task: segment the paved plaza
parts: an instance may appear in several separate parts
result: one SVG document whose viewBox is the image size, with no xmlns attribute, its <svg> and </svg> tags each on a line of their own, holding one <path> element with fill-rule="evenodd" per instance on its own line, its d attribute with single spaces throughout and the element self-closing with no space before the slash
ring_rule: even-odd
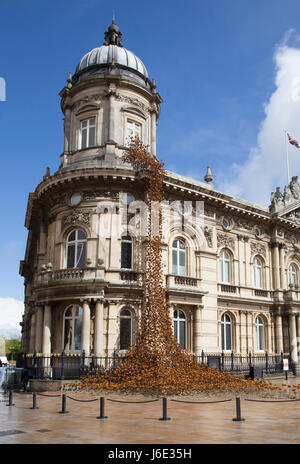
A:
<svg viewBox="0 0 300 464">
<path fill-rule="evenodd" d="M 236 416 L 235 401 L 212 404 L 193 404 L 168 401 L 168 415 L 171 421 L 160 421 L 162 414 L 162 401 L 140 404 L 124 404 L 108 401 L 108 398 L 123 401 L 125 396 L 107 395 L 105 402 L 105 413 L 109 418 L 98 421 L 100 401 L 81 403 L 67 398 L 67 414 L 59 414 L 62 405 L 60 397 L 37 396 L 37 405 L 40 409 L 32 410 L 32 394 L 20 393 L 13 396 L 14 406 L 7 407 L 7 396 L 0 396 L 0 444 L 146 444 L 293 444 L 300 444 L 300 402 L 283 402 L 273 403 L 241 401 L 241 409 L 244 422 L 235 422 L 231 420 Z M 300 379 L 291 379 L 288 384 L 300 384 Z M 276 383 L 283 384 L 285 381 L 279 379 Z M 50 396 L 57 392 L 49 392 Z M 127 401 L 133 401 L 132 397 Z M 139 396 L 137 400 L 143 400 Z"/>
</svg>

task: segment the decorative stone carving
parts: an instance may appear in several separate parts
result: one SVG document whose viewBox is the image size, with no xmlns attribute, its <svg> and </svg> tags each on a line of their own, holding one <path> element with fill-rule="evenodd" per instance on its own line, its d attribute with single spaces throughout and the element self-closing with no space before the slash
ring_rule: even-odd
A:
<svg viewBox="0 0 300 464">
<path fill-rule="evenodd" d="M 150 108 L 141 102 L 136 98 L 132 98 L 127 96 L 119 95 L 121 94 L 116 94 L 115 97 L 116 100 L 121 101 L 137 106 L 143 110 L 143 111 L 148 112 L 150 111 Z"/>
<path fill-rule="evenodd" d="M 254 227 L 254 223 L 249 221 L 244 220 L 240 218 L 236 218 L 235 220 L 235 224 L 237 228 L 251 231 Z"/>
<path fill-rule="evenodd" d="M 53 214 L 49 214 L 48 217 L 48 224 L 50 224 L 56 220 L 57 216 L 57 214 L 51 213 Z"/>
<path fill-rule="evenodd" d="M 252 242 L 250 243 L 251 253 L 254 254 L 259 254 L 264 256 L 265 258 L 266 256 L 266 248 L 262 243 Z"/>
<path fill-rule="evenodd" d="M 79 223 L 85 224 L 86 225 L 90 225 L 90 211 L 76 210 L 70 214 L 62 218 L 62 228 L 64 228 L 69 225 L 73 225 Z"/>
<path fill-rule="evenodd" d="M 285 218 L 289 220 L 298 223 L 296 224 L 300 224 L 300 208 L 299 208 L 295 210 L 286 215 L 284 215 L 284 219 Z"/>
<path fill-rule="evenodd" d="M 77 110 L 82 106 L 87 105 L 85 104 L 97 102 L 98 103 L 103 100 L 104 96 L 104 94 L 95 94 L 93 95 L 89 95 L 79 100 L 74 103 L 72 108 L 76 111 Z"/>
<path fill-rule="evenodd" d="M 213 247 L 213 229 L 211 228 L 205 227 L 204 230 L 204 234 L 207 241 L 208 246 L 211 248 Z"/>
<path fill-rule="evenodd" d="M 98 190 L 94 191 L 84 191 L 83 194 L 83 199 L 86 200 L 90 200 L 99 198 L 103 198 L 118 199 L 119 197 L 119 192 L 103 191 Z"/>
<path fill-rule="evenodd" d="M 224 233 L 218 233 L 217 236 L 217 243 L 218 247 L 222 246 L 229 247 L 233 249 L 235 248 L 235 242 L 234 238 Z"/>
<path fill-rule="evenodd" d="M 204 208 L 204 215 L 208 217 L 214 217 L 215 211 L 210 209 Z"/>
<path fill-rule="evenodd" d="M 289 185 L 285 186 L 283 194 L 280 189 L 280 187 L 276 187 L 276 191 L 271 193 L 271 198 L 270 200 L 271 204 L 269 208 L 270 212 L 277 212 L 281 209 L 291 204 L 299 202 L 300 198 L 300 186 L 298 182 L 298 176 L 293 176 L 291 181 Z"/>
</svg>

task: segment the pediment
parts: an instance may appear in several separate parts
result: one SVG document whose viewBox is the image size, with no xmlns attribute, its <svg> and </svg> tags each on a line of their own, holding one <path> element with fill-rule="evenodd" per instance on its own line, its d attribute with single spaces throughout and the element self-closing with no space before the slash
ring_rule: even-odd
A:
<svg viewBox="0 0 300 464">
<path fill-rule="evenodd" d="M 294 206 L 287 209 L 286 210 L 279 213 L 278 216 L 296 223 L 300 225 L 300 203 L 299 201 L 296 205 L 292 205 Z"/>
<path fill-rule="evenodd" d="M 138 107 L 133 106 L 129 105 L 126 105 L 122 107 L 122 111 L 132 113 L 141 117 L 144 119 L 148 118 L 147 117 L 146 113 L 143 111 Z"/>
<path fill-rule="evenodd" d="M 89 104 L 85 104 L 79 107 L 76 113 L 76 115 L 79 115 L 85 112 L 93 111 L 98 110 L 99 110 L 100 106 L 99 104 L 87 103 Z"/>
</svg>

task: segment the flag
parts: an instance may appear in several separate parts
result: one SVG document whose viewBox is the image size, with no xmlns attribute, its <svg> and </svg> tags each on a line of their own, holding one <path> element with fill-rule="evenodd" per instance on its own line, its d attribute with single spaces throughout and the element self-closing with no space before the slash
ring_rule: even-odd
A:
<svg viewBox="0 0 300 464">
<path fill-rule="evenodd" d="M 292 138 L 289 134 L 287 134 L 289 141 L 289 143 L 295 146 L 295 147 L 300 148 L 300 147 L 297 141 L 293 139 Z"/>
</svg>

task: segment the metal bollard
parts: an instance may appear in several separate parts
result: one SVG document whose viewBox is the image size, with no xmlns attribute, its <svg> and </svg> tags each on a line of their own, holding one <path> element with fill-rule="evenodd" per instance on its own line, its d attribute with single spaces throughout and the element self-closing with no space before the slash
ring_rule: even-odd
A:
<svg viewBox="0 0 300 464">
<path fill-rule="evenodd" d="M 167 398 L 163 398 L 162 401 L 163 399 L 163 417 L 158 420 L 160 420 L 164 421 L 168 420 L 172 420 L 171 419 L 167 417 Z"/>
<path fill-rule="evenodd" d="M 108 417 L 106 415 L 105 417 L 104 411 L 105 403 L 105 399 L 104 397 L 100 397 L 100 416 L 97 417 L 97 419 L 104 419 Z"/>
<path fill-rule="evenodd" d="M 33 392 L 33 404 L 31 408 L 29 408 L 33 410 L 35 409 L 39 409 L 36 404 L 37 404 L 37 396 L 36 392 Z"/>
<path fill-rule="evenodd" d="M 243 421 L 246 420 L 241 417 L 241 410 L 240 399 L 238 396 L 236 399 L 236 418 L 231 419 L 234 421 Z"/>
<path fill-rule="evenodd" d="M 66 396 L 64 393 L 62 396 L 62 410 L 58 412 L 62 414 L 68 413 L 68 411 L 66 411 Z"/>
<path fill-rule="evenodd" d="M 14 406 L 13 399 L 13 394 L 12 390 L 9 390 L 9 403 L 5 406 Z"/>
</svg>

